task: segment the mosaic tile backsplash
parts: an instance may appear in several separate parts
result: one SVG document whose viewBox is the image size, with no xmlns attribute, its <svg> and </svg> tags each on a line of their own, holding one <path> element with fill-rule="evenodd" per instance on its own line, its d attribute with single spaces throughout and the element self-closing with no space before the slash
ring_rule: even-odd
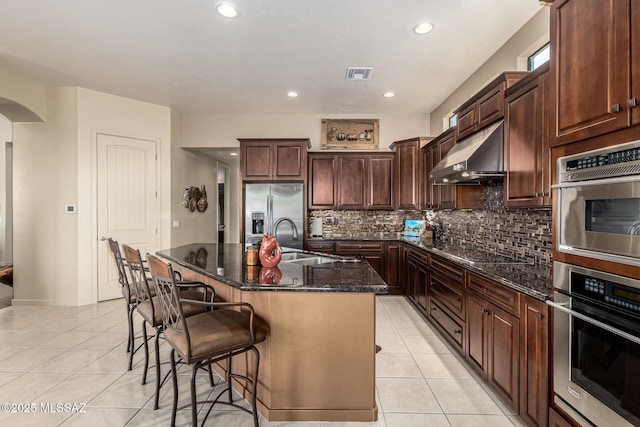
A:
<svg viewBox="0 0 640 427">
<path fill-rule="evenodd" d="M 436 241 L 449 245 L 477 246 L 488 251 L 519 259 L 523 259 L 538 265 L 551 267 L 552 263 L 552 218 L 550 209 L 505 209 L 503 202 L 503 188 L 502 181 L 495 181 L 484 185 L 484 205 L 482 210 L 436 210 L 434 237 Z M 323 218 L 323 235 L 325 239 L 357 239 L 359 235 L 382 233 L 395 233 L 402 232 L 404 219 L 424 219 L 425 211 L 362 211 L 322 210 L 309 212 L 309 224 L 317 217 Z M 312 231 L 308 229 L 309 237 Z"/>
</svg>

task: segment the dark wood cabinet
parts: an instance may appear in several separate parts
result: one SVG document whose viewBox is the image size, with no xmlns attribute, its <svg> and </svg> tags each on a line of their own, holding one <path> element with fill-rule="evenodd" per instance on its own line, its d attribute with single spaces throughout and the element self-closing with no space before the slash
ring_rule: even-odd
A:
<svg viewBox="0 0 640 427">
<path fill-rule="evenodd" d="M 427 254 L 419 250 L 410 250 L 407 255 L 408 274 L 409 288 L 411 292 L 410 296 L 420 311 L 426 314 L 428 305 L 428 296 L 427 292 L 429 273 L 429 258 Z"/>
<path fill-rule="evenodd" d="M 631 46 L 636 48 L 630 49 L 631 73 L 631 88 L 629 100 L 627 102 L 627 106 L 631 111 L 631 125 L 636 125 L 640 124 L 640 51 L 637 46 L 640 46 L 640 28 L 638 28 L 638 24 L 640 21 L 640 7 L 637 3 L 631 2 L 631 17 L 630 22 L 636 25 L 631 27 Z"/>
<path fill-rule="evenodd" d="M 521 300 L 520 319 L 520 405 L 519 412 L 521 417 L 532 426 L 547 426 L 549 400 L 549 333 L 548 306 L 543 302 L 525 295 Z"/>
<path fill-rule="evenodd" d="M 553 408 L 551 406 L 549 409 L 548 427 L 580 427 L 578 423 L 569 421 L 562 415 Z"/>
<path fill-rule="evenodd" d="M 337 168 L 337 156 L 313 153 L 309 153 L 308 168 L 307 193 L 308 199 L 307 205 L 308 209 L 334 209 L 337 205 L 337 178 L 336 174 Z"/>
<path fill-rule="evenodd" d="M 306 177 L 307 159 L 307 152 L 311 142 L 307 139 L 237 139 L 240 143 L 240 168 L 243 181 L 304 181 Z"/>
<path fill-rule="evenodd" d="M 424 173 L 421 179 L 423 181 L 422 190 L 422 209 L 432 209 L 437 206 L 435 194 L 437 189 L 429 178 L 429 174 L 436 163 L 436 153 L 435 144 L 425 146 L 422 150 L 422 155 L 423 159 L 422 162 L 424 166 Z"/>
<path fill-rule="evenodd" d="M 401 294 L 404 292 L 402 279 L 403 261 L 403 244 L 397 241 L 393 241 L 391 242 L 385 242 L 384 247 L 385 276 L 383 277 L 389 288 L 389 294 Z"/>
<path fill-rule="evenodd" d="M 477 273 L 443 257 L 415 249 L 407 243 L 404 281 L 406 295 L 421 312 L 426 304 L 428 319 L 443 335 L 482 375 L 527 424 L 540 427 L 547 426 L 549 399 L 549 329 L 548 310 L 545 303 Z M 426 290 L 422 285 L 428 283 Z M 428 268 L 424 267 L 428 259 Z"/>
<path fill-rule="evenodd" d="M 319 240 L 315 241 L 311 240 L 307 240 L 305 244 L 305 249 L 311 251 L 318 252 L 331 253 L 335 252 L 335 242 L 326 240 Z"/>
<path fill-rule="evenodd" d="M 515 410 L 519 410 L 520 376 L 520 294 L 511 288 L 469 271 L 467 277 L 467 307 L 468 343 L 466 356 L 476 368 L 485 374 L 488 381 L 493 385 Z"/>
<path fill-rule="evenodd" d="M 368 159 L 369 165 L 369 169 L 367 175 L 367 208 L 372 209 L 389 210 L 394 209 L 395 204 L 394 171 L 394 167 L 395 159 L 393 154 L 381 154 L 379 155 L 370 155 Z"/>
<path fill-rule="evenodd" d="M 457 115 L 457 124 L 455 128 L 455 137 L 458 141 L 474 133 L 492 123 L 500 119 L 504 116 L 504 91 L 528 73 L 525 72 L 504 72 L 491 82 L 453 112 Z"/>
<path fill-rule="evenodd" d="M 549 110 L 549 76 L 547 64 L 524 78 L 507 91 L 504 159 L 506 173 L 504 183 L 504 202 L 506 207 L 534 207 L 551 206 L 551 166 L 549 141 L 550 137 Z"/>
<path fill-rule="evenodd" d="M 367 209 L 367 158 L 363 155 L 340 155 L 338 158 L 338 194 L 337 196 L 338 208 L 345 209 Z"/>
<path fill-rule="evenodd" d="M 439 190 L 439 196 L 437 202 L 437 208 L 456 208 L 456 190 L 459 186 L 451 185 L 442 185 L 440 186 L 436 186 Z M 447 153 L 456 145 L 456 134 L 451 133 L 438 142 L 437 150 L 438 156 L 437 154 L 438 161 L 444 158 Z"/>
<path fill-rule="evenodd" d="M 365 154 L 342 154 L 337 157 L 338 174 L 337 197 L 337 209 L 371 209 L 390 210 L 394 208 L 394 158 L 393 153 L 369 153 Z"/>
<path fill-rule="evenodd" d="M 448 261 L 441 257 L 431 255 L 429 266 L 429 284 L 428 288 L 429 304 L 428 316 L 451 343 L 459 347 L 460 351 L 464 353 L 466 346 L 466 309 L 464 301 L 464 270 L 455 264 Z"/>
<path fill-rule="evenodd" d="M 640 98 L 638 73 L 639 55 L 636 43 L 640 37 L 638 33 L 639 5 L 634 1 L 602 0 L 557 0 L 551 6 L 551 57 L 550 64 L 552 79 L 552 117 L 555 123 L 551 145 L 557 146 L 593 137 L 627 127 L 631 123 L 637 123 L 639 115 L 634 100 Z"/>
<path fill-rule="evenodd" d="M 393 209 L 395 201 L 394 176 L 394 153 L 355 153 L 337 154 L 309 153 L 309 177 L 307 183 L 308 209 L 333 209 L 358 210 L 373 209 L 388 210 Z"/>
<path fill-rule="evenodd" d="M 367 261 L 371 266 L 381 277 L 385 278 L 384 247 L 384 243 L 375 241 L 337 241 L 335 244 L 335 251 L 337 255 L 351 256 L 361 258 Z"/>
<path fill-rule="evenodd" d="M 402 210 L 418 210 L 422 208 L 423 204 L 422 198 L 424 193 L 423 187 L 426 183 L 424 157 L 423 159 L 421 148 L 429 142 L 432 138 L 419 137 L 406 140 L 394 142 L 391 146 L 391 150 L 395 151 L 395 170 L 396 192 L 396 208 Z"/>
<path fill-rule="evenodd" d="M 467 357 L 476 368 L 485 374 L 488 381 L 492 383 L 514 409 L 518 409 L 519 387 L 519 344 L 520 332 L 519 319 L 471 292 L 467 296 L 468 315 L 467 322 L 468 334 Z"/>
</svg>

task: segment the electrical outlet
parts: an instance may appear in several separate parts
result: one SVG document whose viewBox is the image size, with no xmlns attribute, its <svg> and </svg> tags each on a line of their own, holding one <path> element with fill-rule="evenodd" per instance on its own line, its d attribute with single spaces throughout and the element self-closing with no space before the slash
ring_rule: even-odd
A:
<svg viewBox="0 0 640 427">
<path fill-rule="evenodd" d="M 326 224 L 329 225 L 333 225 L 333 219 L 332 217 L 328 217 L 327 219 L 326 217 Z"/>
<path fill-rule="evenodd" d="M 333 221 L 334 225 L 337 226 L 338 224 L 338 218 L 334 218 Z"/>
</svg>

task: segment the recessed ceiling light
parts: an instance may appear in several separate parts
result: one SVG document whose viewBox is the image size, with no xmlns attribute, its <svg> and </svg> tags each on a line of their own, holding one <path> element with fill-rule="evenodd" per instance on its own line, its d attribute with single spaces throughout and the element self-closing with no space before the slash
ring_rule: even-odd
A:
<svg viewBox="0 0 640 427">
<path fill-rule="evenodd" d="M 238 16 L 239 12 L 237 8 L 232 4 L 231 3 L 221 2 L 223 3 L 218 3 L 216 6 L 216 11 L 221 15 L 224 17 L 231 18 Z"/>
<path fill-rule="evenodd" d="M 293 98 L 297 97 L 298 95 L 298 93 L 294 91 L 289 91 L 288 93 L 287 91 L 287 96 Z"/>
<path fill-rule="evenodd" d="M 232 156 L 237 156 L 238 154 L 239 153 L 233 152 L 228 153 Z"/>
<path fill-rule="evenodd" d="M 391 91 L 388 91 L 383 94 L 384 97 L 389 98 L 394 97 L 395 95 L 395 93 Z"/>
<path fill-rule="evenodd" d="M 426 22 L 417 25 L 413 27 L 413 32 L 420 35 L 426 34 L 432 31 L 434 27 L 434 24 L 430 22 Z"/>
</svg>

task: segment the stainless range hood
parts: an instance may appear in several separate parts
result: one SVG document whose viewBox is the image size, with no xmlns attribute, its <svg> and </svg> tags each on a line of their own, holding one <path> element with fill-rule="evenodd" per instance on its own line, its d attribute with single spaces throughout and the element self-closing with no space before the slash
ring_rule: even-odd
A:
<svg viewBox="0 0 640 427">
<path fill-rule="evenodd" d="M 464 184 L 478 184 L 485 180 L 493 178 L 499 178 L 504 175 L 503 158 L 504 126 L 504 120 L 500 120 L 484 129 L 458 142 L 432 170 L 429 176 L 430 180 L 437 185 Z"/>
</svg>

